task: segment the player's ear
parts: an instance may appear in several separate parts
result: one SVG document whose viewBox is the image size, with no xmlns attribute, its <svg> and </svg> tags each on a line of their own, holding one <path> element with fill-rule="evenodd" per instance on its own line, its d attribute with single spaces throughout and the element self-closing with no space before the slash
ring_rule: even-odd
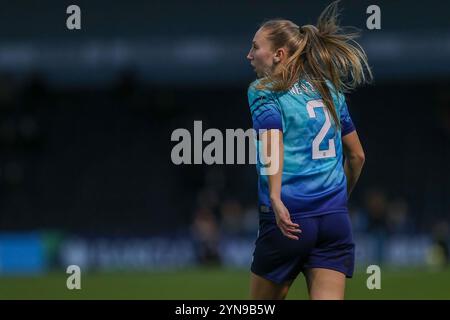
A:
<svg viewBox="0 0 450 320">
<path fill-rule="evenodd" d="M 286 56 L 286 50 L 284 48 L 280 48 L 276 50 L 275 55 L 273 59 L 274 63 L 278 63 L 284 60 Z"/>
</svg>

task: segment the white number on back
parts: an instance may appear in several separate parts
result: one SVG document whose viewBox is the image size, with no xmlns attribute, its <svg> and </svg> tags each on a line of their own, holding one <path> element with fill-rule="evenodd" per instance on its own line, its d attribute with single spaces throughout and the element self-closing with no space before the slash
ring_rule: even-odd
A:
<svg viewBox="0 0 450 320">
<path fill-rule="evenodd" d="M 324 139 L 327 133 L 331 126 L 330 117 L 328 109 L 324 106 L 323 101 L 319 99 L 320 100 L 313 100 L 308 102 L 306 106 L 307 108 L 308 114 L 310 118 L 316 118 L 316 114 L 313 108 L 322 108 L 324 112 L 325 117 L 325 121 L 321 129 L 317 135 L 313 140 L 312 145 L 312 159 L 321 159 L 325 158 L 336 157 L 335 144 L 334 139 L 328 139 L 329 148 L 325 150 L 320 150 L 319 147 L 321 143 Z"/>
</svg>

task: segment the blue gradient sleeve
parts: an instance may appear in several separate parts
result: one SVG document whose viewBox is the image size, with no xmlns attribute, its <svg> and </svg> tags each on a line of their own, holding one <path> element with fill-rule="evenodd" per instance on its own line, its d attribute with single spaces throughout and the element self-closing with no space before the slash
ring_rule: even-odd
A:
<svg viewBox="0 0 450 320">
<path fill-rule="evenodd" d="M 252 117 L 253 127 L 257 131 L 261 129 L 277 129 L 282 130 L 282 118 L 280 109 L 276 101 L 268 90 L 260 90 L 256 89 L 251 85 L 248 91 L 248 100 Z"/>
<path fill-rule="evenodd" d="M 355 127 L 348 111 L 348 108 L 346 103 L 344 99 L 341 108 L 340 116 L 341 128 L 341 136 L 344 136 L 354 131 Z"/>
</svg>

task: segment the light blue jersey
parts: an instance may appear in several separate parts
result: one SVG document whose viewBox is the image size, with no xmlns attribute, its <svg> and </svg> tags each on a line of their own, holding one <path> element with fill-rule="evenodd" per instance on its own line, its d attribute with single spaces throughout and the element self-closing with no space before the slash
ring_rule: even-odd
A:
<svg viewBox="0 0 450 320">
<path fill-rule="evenodd" d="M 255 89 L 258 80 L 251 84 L 248 90 L 248 98 L 254 129 L 278 129 L 283 132 L 284 154 L 284 159 L 281 194 L 281 199 L 291 214 L 307 217 L 332 213 L 347 212 L 347 185 L 343 167 L 343 158 L 341 137 L 355 130 L 346 105 L 345 98 L 342 93 L 336 94 L 331 90 L 333 99 L 341 125 L 341 130 L 337 130 L 332 118 L 318 93 L 304 80 L 297 83 L 289 91 L 279 92 Z M 256 139 L 258 157 L 257 161 L 259 210 L 262 216 L 273 218 L 273 213 L 270 202 L 269 195 L 268 176 L 260 174 L 262 154 L 261 141 Z"/>
</svg>

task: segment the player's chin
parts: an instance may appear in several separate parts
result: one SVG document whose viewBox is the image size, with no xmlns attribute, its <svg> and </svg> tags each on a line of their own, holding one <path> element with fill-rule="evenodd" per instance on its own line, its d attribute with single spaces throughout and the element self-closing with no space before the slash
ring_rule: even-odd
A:
<svg viewBox="0 0 450 320">
<path fill-rule="evenodd" d="M 258 77 L 260 73 L 260 72 L 258 68 L 253 65 L 250 66 L 254 69 L 253 70 Z"/>
</svg>

